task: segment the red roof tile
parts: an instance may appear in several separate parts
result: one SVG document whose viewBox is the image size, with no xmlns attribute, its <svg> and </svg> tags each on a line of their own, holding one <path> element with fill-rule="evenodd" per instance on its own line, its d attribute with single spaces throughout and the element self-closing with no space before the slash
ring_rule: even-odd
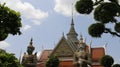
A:
<svg viewBox="0 0 120 67">
<path fill-rule="evenodd" d="M 47 60 L 49 55 L 51 54 L 52 50 L 43 50 L 40 57 L 39 61 L 46 61 Z"/>
</svg>

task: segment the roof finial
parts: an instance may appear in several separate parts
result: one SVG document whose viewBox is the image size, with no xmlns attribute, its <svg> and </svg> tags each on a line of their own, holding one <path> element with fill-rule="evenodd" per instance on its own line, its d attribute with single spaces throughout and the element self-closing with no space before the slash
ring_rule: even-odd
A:
<svg viewBox="0 0 120 67">
<path fill-rule="evenodd" d="M 80 35 L 80 40 L 84 41 L 83 40 L 82 34 L 80 34 Z"/>
<path fill-rule="evenodd" d="M 63 31 L 62 33 L 62 37 L 65 38 L 64 33 Z"/>
<path fill-rule="evenodd" d="M 72 18 L 73 16 L 73 1 L 72 3 Z"/>
<path fill-rule="evenodd" d="M 89 52 L 91 55 L 91 50 L 92 40 L 91 41 L 89 45 Z"/>
<path fill-rule="evenodd" d="M 33 42 L 33 38 L 31 38 L 30 43 L 31 46 L 33 44 L 32 40 Z"/>
<path fill-rule="evenodd" d="M 19 63 L 21 64 L 21 58 L 22 54 L 22 50 L 21 48 L 19 59 Z"/>
<path fill-rule="evenodd" d="M 62 34 L 64 37 L 64 32 Z"/>
<path fill-rule="evenodd" d="M 80 36 L 80 43 L 84 43 L 83 38 L 81 33 Z"/>
<path fill-rule="evenodd" d="M 108 43 L 106 43 L 103 47 L 105 49 L 105 53 L 107 56 L 107 52 L 106 48 Z"/>
<path fill-rule="evenodd" d="M 72 19 L 71 25 L 74 25 L 73 18 L 73 1 L 72 3 L 71 10 L 72 8 L 71 12 L 72 14 L 71 13 Z"/>
</svg>

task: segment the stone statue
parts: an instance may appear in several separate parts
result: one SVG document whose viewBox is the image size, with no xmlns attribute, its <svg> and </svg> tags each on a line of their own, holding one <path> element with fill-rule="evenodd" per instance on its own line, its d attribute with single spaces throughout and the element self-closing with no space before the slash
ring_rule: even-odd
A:
<svg viewBox="0 0 120 67">
<path fill-rule="evenodd" d="M 32 44 L 32 40 L 31 38 L 30 44 L 27 48 L 27 55 L 25 52 L 22 59 L 22 65 L 25 67 L 36 67 L 37 63 L 37 51 L 34 55 L 33 52 L 35 48 L 35 46 L 34 48 Z"/>
<path fill-rule="evenodd" d="M 90 60 L 88 60 L 89 58 L 88 54 L 82 51 L 76 51 L 74 54 L 74 65 L 76 65 L 78 67 L 88 67 L 89 64 L 90 66 Z"/>
<path fill-rule="evenodd" d="M 33 52 L 35 48 L 35 46 L 34 48 L 32 44 L 32 40 L 31 38 L 30 44 L 27 48 L 27 51 L 30 56 Z"/>
<path fill-rule="evenodd" d="M 91 64 L 91 60 L 89 59 L 91 59 L 90 55 L 86 50 L 86 45 L 83 41 L 83 39 L 81 35 L 79 46 L 78 44 L 78 48 L 76 52 L 74 52 L 74 61 L 73 62 L 75 66 L 80 67 L 89 67 L 87 66 Z"/>
</svg>

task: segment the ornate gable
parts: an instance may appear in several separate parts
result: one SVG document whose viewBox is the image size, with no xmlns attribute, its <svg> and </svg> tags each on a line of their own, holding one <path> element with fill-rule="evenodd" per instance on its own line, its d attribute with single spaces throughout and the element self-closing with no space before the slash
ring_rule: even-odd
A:
<svg viewBox="0 0 120 67">
<path fill-rule="evenodd" d="M 59 41 L 57 45 L 54 49 L 51 55 L 55 55 L 54 54 L 58 56 L 59 57 L 72 57 L 73 56 L 73 52 L 66 40 L 64 36 L 63 36 L 60 41 Z"/>
</svg>

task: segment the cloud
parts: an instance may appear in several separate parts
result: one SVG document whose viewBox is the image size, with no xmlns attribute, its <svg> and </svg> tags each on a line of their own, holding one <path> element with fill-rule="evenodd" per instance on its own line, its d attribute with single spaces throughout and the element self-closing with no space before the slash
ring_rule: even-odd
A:
<svg viewBox="0 0 120 67">
<path fill-rule="evenodd" d="M 24 32 L 25 31 L 31 28 L 31 26 L 29 25 L 25 25 L 23 28 Z"/>
<path fill-rule="evenodd" d="M 6 6 L 11 7 L 9 8 L 13 9 L 17 11 L 20 11 L 21 12 L 21 16 L 31 21 L 32 23 L 33 19 L 35 21 L 41 21 L 43 19 L 48 17 L 48 12 L 45 12 L 39 9 L 37 9 L 31 4 L 27 2 L 23 2 L 20 0 L 1 0 L 0 2 L 3 3 L 5 2 L 6 4 Z M 33 23 L 35 24 L 34 21 Z M 40 25 L 40 22 L 39 23 Z"/>
<path fill-rule="evenodd" d="M 10 46 L 7 42 L 3 41 L 1 41 L 0 44 L 0 48 L 3 49 L 4 49 Z"/>
<path fill-rule="evenodd" d="M 43 22 L 41 22 L 37 20 L 32 20 L 32 21 L 35 25 L 39 25 Z"/>
<path fill-rule="evenodd" d="M 71 4 L 75 2 L 77 1 L 75 0 L 74 1 L 74 2 L 73 1 L 73 0 L 59 0 L 55 0 L 55 5 L 54 9 L 56 12 L 66 16 L 71 16 L 72 12 L 72 7 L 73 7 L 75 6 L 71 6 L 73 5 Z M 74 10 L 75 12 L 75 8 L 73 8 Z"/>
</svg>

